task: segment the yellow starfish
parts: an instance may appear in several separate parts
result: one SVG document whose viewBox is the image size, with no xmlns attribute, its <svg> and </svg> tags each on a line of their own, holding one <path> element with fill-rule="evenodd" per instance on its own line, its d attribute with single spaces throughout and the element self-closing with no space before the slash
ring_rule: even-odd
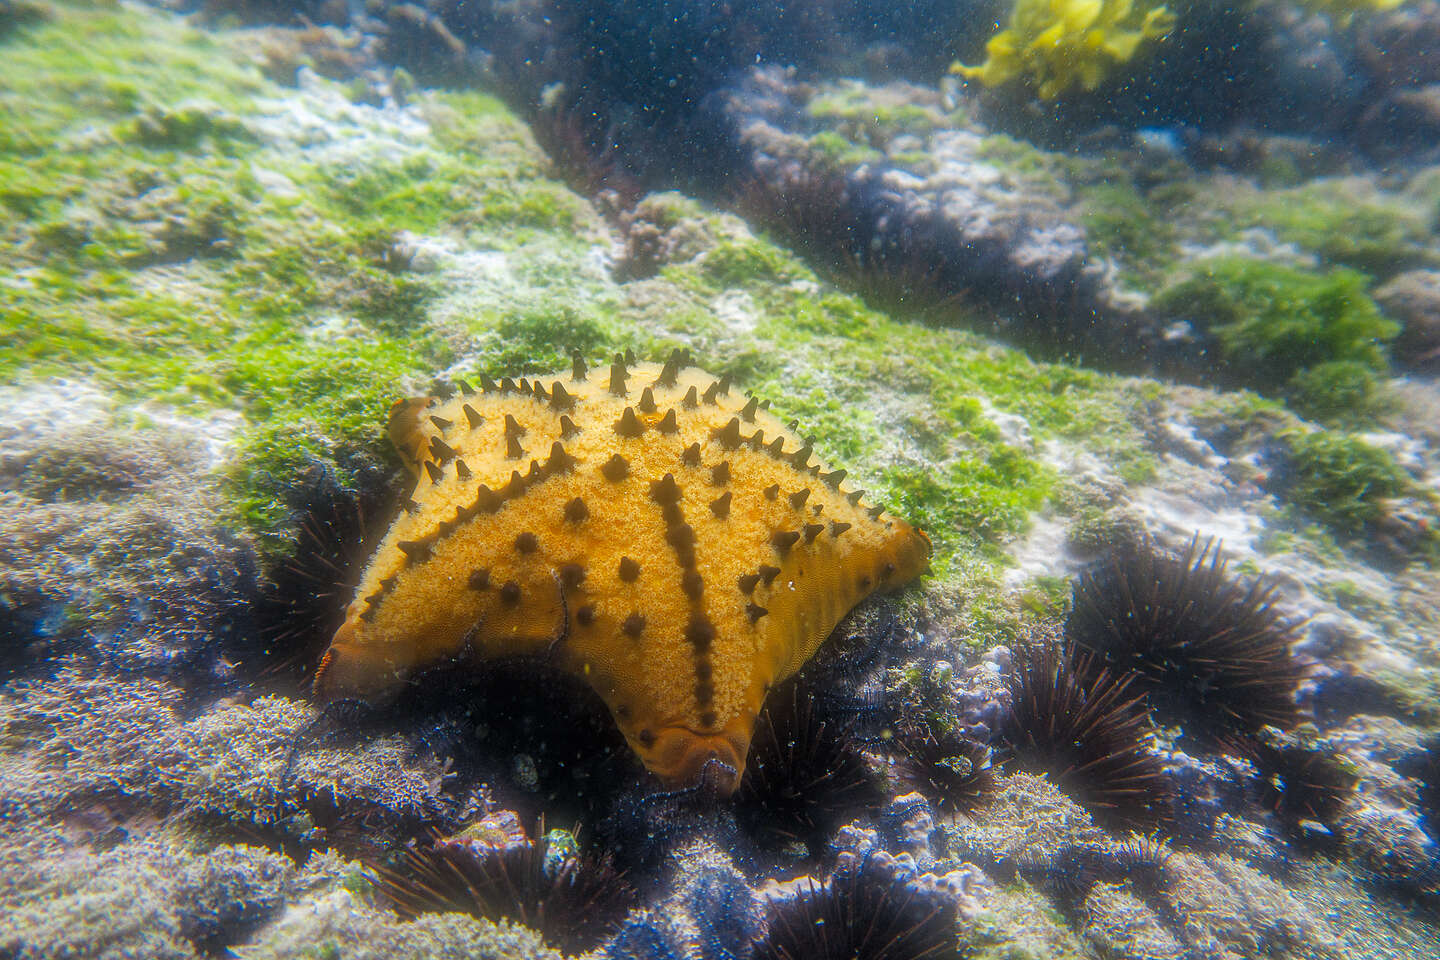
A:
<svg viewBox="0 0 1440 960">
<path fill-rule="evenodd" d="M 662 366 L 617 356 L 607 372 L 589 370 L 577 355 L 571 375 L 542 381 L 483 380 L 480 393 L 463 384 L 458 397 L 402 400 L 392 408 L 389 434 L 416 474 L 415 486 L 368 568 L 315 678 L 321 697 L 383 694 L 415 670 L 445 660 L 540 655 L 582 676 L 605 701 L 644 765 L 670 786 L 693 784 L 707 769 L 725 794 L 736 788 L 766 691 L 801 668 L 848 610 L 871 592 L 904 584 L 927 568 L 931 544 L 922 532 L 861 503 L 861 492 L 844 492 L 844 473 L 813 464 L 813 450 L 755 399 L 742 397 L 677 352 Z"/>
</svg>

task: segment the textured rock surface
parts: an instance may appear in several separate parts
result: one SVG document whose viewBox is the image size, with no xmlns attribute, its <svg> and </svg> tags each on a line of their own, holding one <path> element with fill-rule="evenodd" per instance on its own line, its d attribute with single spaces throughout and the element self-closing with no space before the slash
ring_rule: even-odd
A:
<svg viewBox="0 0 1440 960">
<path fill-rule="evenodd" d="M 1396 344 L 1396 361 L 1408 367 L 1424 370 L 1433 369 L 1440 360 L 1440 271 L 1411 271 L 1396 276 L 1376 290 L 1376 298 L 1403 326 L 1403 331 Z"/>
</svg>

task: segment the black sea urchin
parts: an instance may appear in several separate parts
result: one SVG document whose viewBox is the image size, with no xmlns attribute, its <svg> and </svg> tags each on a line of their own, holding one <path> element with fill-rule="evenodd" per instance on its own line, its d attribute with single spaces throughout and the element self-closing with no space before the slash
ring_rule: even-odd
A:
<svg viewBox="0 0 1440 960">
<path fill-rule="evenodd" d="M 814 854 L 820 851 L 834 826 L 880 800 L 873 778 L 855 740 L 844 727 L 819 715 L 813 695 L 799 684 L 790 683 L 770 695 L 758 721 L 746 769 L 736 800 L 737 819 L 753 834 L 763 834 L 778 840 L 803 840 Z"/>
<path fill-rule="evenodd" d="M 859 869 L 838 874 L 821 883 L 807 877 L 794 883 L 788 897 L 772 897 L 767 906 L 768 934 L 755 951 L 755 960 L 916 960 L 957 956 L 958 941 L 954 906 L 942 899 L 923 894 L 916 886 L 899 877 L 885 877 L 878 871 Z"/>
<path fill-rule="evenodd" d="M 1081 901 L 1096 882 L 1117 883 L 1129 882 L 1138 892 L 1150 893 L 1160 888 L 1173 851 L 1156 835 L 1132 835 L 1131 838 L 1116 846 L 1104 846 L 1092 843 L 1068 844 L 1049 854 L 1025 856 L 1017 865 L 1021 875 L 1073 903 Z"/>
<path fill-rule="evenodd" d="M 1427 824 L 1432 837 L 1440 838 L 1440 733 L 1432 733 L 1420 742 L 1417 748 L 1404 755 L 1396 765 L 1397 771 L 1414 780 L 1419 809 Z"/>
<path fill-rule="evenodd" d="M 1096 668 L 1090 655 L 1044 642 L 1018 659 L 1007 681 L 1011 697 L 1011 740 L 1021 767 L 1047 774 L 1061 790 L 1086 806 L 1101 821 L 1117 826 L 1151 827 L 1171 816 L 1171 784 L 1150 745 L 1152 730 L 1143 695 L 1129 695 L 1134 675 L 1117 676 L 1106 668 Z"/>
<path fill-rule="evenodd" d="M 950 730 L 937 733 L 927 728 L 901 728 L 896 738 L 900 753 L 895 766 L 901 779 L 926 795 L 940 809 L 967 812 L 977 809 L 992 799 L 997 789 L 997 781 L 990 746 Z"/>
<path fill-rule="evenodd" d="M 1178 559 L 1161 552 L 1147 537 L 1134 549 L 1121 551 L 1098 569 L 1082 576 L 1074 589 L 1074 605 L 1066 630 L 1068 641 L 1094 654 L 1093 666 L 1121 675 L 1134 671 L 1137 691 L 1145 692 L 1158 720 L 1178 724 L 1211 740 L 1269 725 L 1289 730 L 1300 720 L 1295 692 L 1306 671 L 1290 651 L 1295 634 L 1274 603 L 1275 586 L 1257 579 L 1247 584 L 1226 575 L 1226 563 L 1214 541 L 1201 542 L 1197 535 Z"/>
<path fill-rule="evenodd" d="M 554 848 L 540 827 L 537 840 L 511 837 L 500 840 L 437 839 L 430 847 L 406 850 L 399 867 L 379 870 L 381 890 L 403 916 L 413 917 L 425 912 L 462 912 L 491 920 L 510 919 L 537 930 L 548 944 L 569 954 L 592 949 L 610 933 L 637 899 L 634 889 L 605 861 Z"/>
<path fill-rule="evenodd" d="M 271 572 L 257 607 L 258 635 L 264 647 L 246 659 L 271 681 L 286 678 L 298 685 L 308 681 L 325 647 L 344 618 L 344 611 L 354 588 L 354 564 L 362 560 L 373 520 L 379 518 L 382 483 L 368 471 L 360 471 L 361 490 L 344 488 L 329 470 L 313 466 L 299 481 L 294 497 L 299 518 L 294 553 Z"/>
<path fill-rule="evenodd" d="M 1232 753 L 1250 760 L 1259 771 L 1258 793 L 1261 804 L 1272 811 L 1285 823 L 1292 826 L 1307 820 L 1331 826 L 1339 819 L 1359 780 L 1359 775 L 1352 765 L 1340 756 L 1307 743 L 1297 737 L 1267 729 L 1257 737 L 1232 741 L 1227 745 Z"/>
</svg>

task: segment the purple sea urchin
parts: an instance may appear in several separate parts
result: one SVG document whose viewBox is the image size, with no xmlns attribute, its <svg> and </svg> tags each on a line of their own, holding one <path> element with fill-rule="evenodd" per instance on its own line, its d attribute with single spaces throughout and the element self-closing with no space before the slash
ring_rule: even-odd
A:
<svg viewBox="0 0 1440 960">
<path fill-rule="evenodd" d="M 1061 790 L 1085 805 L 1100 820 L 1117 826 L 1151 827 L 1171 816 L 1171 788 L 1160 761 L 1150 748 L 1152 730 L 1143 695 L 1129 695 L 1134 675 L 1117 676 L 1105 667 L 1096 668 L 1090 655 L 1076 652 L 1069 644 L 1062 648 L 1045 641 L 1017 659 L 1008 681 L 1012 704 L 1010 739 L 1021 767 L 1049 775 Z"/>
<path fill-rule="evenodd" d="M 570 954 L 594 948 L 618 923 L 637 898 L 633 889 L 608 861 L 575 854 L 552 845 L 541 824 L 533 841 L 525 837 L 511 817 L 509 830 L 502 825 L 485 837 L 438 838 L 428 847 L 406 849 L 398 867 L 379 869 L 381 890 L 402 915 L 413 917 L 425 912 L 463 912 L 491 920 L 510 919 L 536 929 L 549 944 Z"/>
<path fill-rule="evenodd" d="M 822 846 L 832 828 L 848 816 L 857 813 L 880 800 L 869 769 L 853 737 L 835 722 L 820 717 L 813 695 L 796 683 L 771 694 L 758 722 L 745 775 L 737 796 L 737 816 L 752 832 L 766 834 L 777 839 L 804 840 L 814 853 Z"/>
<path fill-rule="evenodd" d="M 1234 741 L 1229 744 L 1231 752 L 1252 762 L 1259 771 L 1258 792 L 1260 803 L 1290 826 L 1306 820 L 1331 825 L 1337 821 L 1359 782 L 1359 775 L 1350 763 L 1339 756 L 1292 736 L 1266 729 L 1257 737 Z"/>
<path fill-rule="evenodd" d="M 1135 673 L 1135 690 L 1145 692 L 1157 718 L 1215 739 L 1269 725 L 1289 730 L 1301 719 L 1294 694 L 1306 671 L 1290 650 L 1295 634 L 1274 603 L 1276 586 L 1257 580 L 1246 584 L 1229 576 L 1219 547 L 1196 536 L 1179 558 L 1162 553 L 1147 536 L 1134 549 L 1121 551 L 1099 568 L 1082 576 L 1075 587 L 1073 609 L 1065 630 L 1068 641 L 1093 654 L 1092 669 L 1107 669 L 1115 675 Z"/>
<path fill-rule="evenodd" d="M 954 906 L 942 899 L 924 896 L 917 887 L 900 878 L 861 868 L 843 871 L 820 883 L 808 877 L 789 884 L 789 896 L 770 898 L 767 907 L 768 934 L 755 951 L 755 960 L 919 960 L 957 955 L 958 943 Z"/>
<path fill-rule="evenodd" d="M 974 811 L 992 799 L 997 786 L 991 750 L 988 745 L 948 729 L 938 734 L 928 728 L 901 728 L 896 738 L 901 753 L 897 761 L 897 772 L 903 781 L 924 793 L 942 810 Z"/>
</svg>

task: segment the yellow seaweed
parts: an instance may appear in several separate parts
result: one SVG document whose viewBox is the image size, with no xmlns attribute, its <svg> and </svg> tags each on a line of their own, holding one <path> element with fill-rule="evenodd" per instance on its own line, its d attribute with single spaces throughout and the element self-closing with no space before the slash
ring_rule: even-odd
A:
<svg viewBox="0 0 1440 960">
<path fill-rule="evenodd" d="M 1053 99 L 1076 86 L 1088 91 L 1097 88 L 1114 66 L 1131 61 L 1146 40 L 1163 40 L 1175 26 L 1175 17 L 1165 6 L 1137 8 L 1132 0 L 1017 0 L 1008 26 L 986 42 L 986 62 L 976 66 L 953 63 L 951 72 L 993 87 L 1022 78 L 1036 87 L 1041 98 Z"/>
</svg>

